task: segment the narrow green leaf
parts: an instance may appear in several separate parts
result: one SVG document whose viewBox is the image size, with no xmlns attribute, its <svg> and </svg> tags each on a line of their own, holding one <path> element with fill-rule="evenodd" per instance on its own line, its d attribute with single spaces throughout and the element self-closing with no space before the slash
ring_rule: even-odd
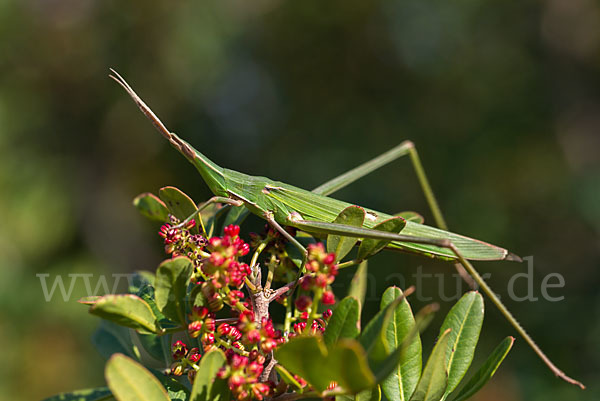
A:
<svg viewBox="0 0 600 401">
<path fill-rule="evenodd" d="M 124 295 L 107 295 L 100 298 L 96 302 L 90 309 L 90 313 L 114 322 L 120 325 L 148 332 L 154 333 L 158 331 L 156 321 L 156 317 L 147 303 L 138 296 L 130 294 Z"/>
<path fill-rule="evenodd" d="M 364 238 L 359 247 L 357 258 L 359 260 L 363 260 L 376 254 L 388 245 L 392 241 L 387 240 Z M 374 230 L 389 232 L 396 234 L 400 233 L 407 223 L 402 217 L 394 217 L 380 223 L 373 227 Z"/>
<path fill-rule="evenodd" d="M 358 238 L 335 235 L 327 235 L 327 252 L 334 252 L 336 255 L 336 261 L 342 260 L 352 249 L 358 241 Z M 365 217 L 365 210 L 358 206 L 349 206 L 342 211 L 336 218 L 333 223 L 347 225 L 345 226 L 362 227 Z"/>
<path fill-rule="evenodd" d="M 391 348 L 395 350 L 401 347 L 405 348 L 401 355 L 398 363 L 392 372 L 382 383 L 382 389 L 384 393 L 389 400 L 408 400 L 414 391 L 421 375 L 422 363 L 422 353 L 420 335 L 410 335 L 415 329 L 415 320 L 410 305 L 405 298 L 395 310 L 391 320 L 386 330 L 386 338 Z M 389 287 L 382 296 L 381 305 L 381 310 L 385 309 L 389 304 L 402 295 L 401 289 L 397 287 Z"/>
<path fill-rule="evenodd" d="M 160 383 L 156 377 L 140 364 L 122 354 L 116 354 L 111 357 L 106 366 L 105 371 L 105 378 L 110 389 L 117 400 L 122 401 L 161 401 L 170 400 L 165 389 Z"/>
<path fill-rule="evenodd" d="M 356 338 L 360 332 L 359 327 L 359 314 L 360 306 L 357 299 L 349 296 L 340 301 L 336 307 L 329 321 L 323 337 L 326 346 L 330 347 L 342 338 Z"/>
<path fill-rule="evenodd" d="M 387 328 L 392 318 L 394 311 L 400 304 L 403 300 L 405 296 L 400 296 L 387 305 L 374 316 L 362 332 L 359 341 L 368 353 L 371 366 L 373 367 L 373 363 L 382 361 L 391 351 L 390 346 L 387 342 L 386 335 Z"/>
<path fill-rule="evenodd" d="M 190 260 L 185 257 L 179 257 L 165 261 L 159 265 L 156 276 L 155 285 L 155 290 L 156 304 L 158 308 L 165 316 L 174 321 L 185 324 L 185 302 L 188 284 L 193 270 L 193 266 Z"/>
<path fill-rule="evenodd" d="M 190 197 L 177 188 L 170 186 L 159 189 L 159 198 L 164 202 L 170 213 L 178 219 L 182 221 L 186 219 L 194 213 L 197 209 L 196 205 Z M 198 220 L 194 229 L 194 232 L 198 232 L 198 228 L 200 224 Z"/>
<path fill-rule="evenodd" d="M 152 220 L 163 222 L 168 222 L 169 218 L 169 211 L 167 207 L 163 201 L 153 194 L 149 193 L 142 193 L 136 197 L 133 201 L 134 205 L 142 215 Z"/>
<path fill-rule="evenodd" d="M 217 374 L 226 361 L 226 358 L 224 354 L 220 349 L 214 348 L 202 357 L 200 363 L 200 368 L 194 380 L 190 401 L 225 401 L 228 394 L 223 392 L 220 386 L 214 386 Z"/>
<path fill-rule="evenodd" d="M 400 346 L 390 354 L 382 361 L 377 363 L 373 369 L 378 383 L 382 382 L 385 379 L 396 369 L 408 345 L 412 342 L 414 337 L 419 335 L 426 328 L 433 318 L 434 313 L 438 308 L 438 304 L 430 304 L 422 308 L 417 314 L 415 318 L 415 326 L 404 340 Z"/>
<path fill-rule="evenodd" d="M 514 337 L 507 337 L 496 347 L 486 361 L 468 382 L 464 386 L 453 401 L 463 401 L 471 397 L 483 387 L 492 377 L 509 352 L 514 342 Z"/>
<path fill-rule="evenodd" d="M 414 223 L 423 224 L 424 220 L 423 216 L 416 212 L 412 211 L 404 211 L 396 214 L 395 215 L 403 218 L 407 221 L 414 222 Z"/>
<path fill-rule="evenodd" d="M 112 397 L 112 394 L 108 387 L 102 387 L 91 389 L 79 390 L 71 392 L 61 393 L 51 397 L 45 399 L 42 401 L 99 401 L 106 400 Z"/>
<path fill-rule="evenodd" d="M 446 353 L 448 346 L 448 340 L 451 329 L 447 329 L 438 340 L 427 362 L 415 391 L 409 401 L 438 401 L 443 397 L 447 384 L 447 376 Z"/>
<path fill-rule="evenodd" d="M 452 391 L 456 388 L 466 373 L 472 361 L 484 318 L 484 304 L 483 297 L 478 292 L 472 291 L 462 296 L 460 300 L 452 307 L 445 319 L 441 327 L 440 334 L 444 332 L 448 329 L 452 329 L 448 337 L 449 346 L 447 352 L 446 357 L 448 369 L 448 385 L 444 398 Z"/>
<path fill-rule="evenodd" d="M 352 296 L 359 300 L 360 305 L 359 312 L 360 317 L 360 309 L 364 306 L 367 288 L 368 280 L 368 262 L 365 260 L 359 264 L 359 266 L 352 279 L 348 293 L 348 296 Z"/>
</svg>

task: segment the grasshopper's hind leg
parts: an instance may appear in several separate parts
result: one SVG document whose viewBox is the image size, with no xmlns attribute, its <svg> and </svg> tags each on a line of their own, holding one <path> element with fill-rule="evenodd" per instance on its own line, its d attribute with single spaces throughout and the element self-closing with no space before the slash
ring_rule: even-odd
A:
<svg viewBox="0 0 600 401">
<path fill-rule="evenodd" d="M 409 156 L 424 195 L 435 221 L 437 227 L 447 231 L 448 227 L 432 189 L 413 141 L 406 140 L 390 150 L 323 184 L 311 192 L 327 196 L 378 169 L 396 160 L 403 156 Z M 460 264 L 455 264 L 455 268 L 461 277 L 472 289 L 476 289 L 476 284 L 474 280 Z"/>
<path fill-rule="evenodd" d="M 381 240 L 408 243 L 433 245 L 437 247 L 449 249 L 456 257 L 456 262 L 466 270 L 476 282 L 489 299 L 493 302 L 503 315 L 534 351 L 550 369 L 556 376 L 569 383 L 577 385 L 582 388 L 585 388 L 582 383 L 569 377 L 557 367 L 553 363 L 537 345 L 523 328 L 512 314 L 504 305 L 479 274 L 468 260 L 464 258 L 462 254 L 456 246 L 449 239 L 440 239 L 417 237 L 370 229 L 355 227 L 342 224 L 303 220 L 298 216 L 291 215 L 289 218 L 289 225 L 294 226 L 305 231 L 315 233 L 323 233 L 339 235 L 351 237 L 377 239 Z"/>
</svg>

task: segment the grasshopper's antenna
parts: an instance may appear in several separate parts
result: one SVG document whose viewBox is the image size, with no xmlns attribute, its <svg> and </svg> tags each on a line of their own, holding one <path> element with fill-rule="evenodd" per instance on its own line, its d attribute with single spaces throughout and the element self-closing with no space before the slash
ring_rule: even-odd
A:
<svg viewBox="0 0 600 401">
<path fill-rule="evenodd" d="M 170 132 L 162 122 L 137 94 L 119 73 L 117 73 L 114 69 L 110 68 L 111 74 L 108 76 L 118 83 L 130 96 L 143 113 L 152 123 L 159 132 L 176 148 L 188 158 L 192 160 L 196 159 L 197 156 L 193 149 L 176 135 Z"/>
<path fill-rule="evenodd" d="M 111 73 L 113 73 L 108 76 L 119 84 L 131 97 L 141 110 L 163 136 L 171 142 L 172 140 L 172 135 L 166 127 L 161 121 L 155 114 L 136 93 L 120 74 L 115 71 L 114 69 L 110 68 Z"/>
</svg>

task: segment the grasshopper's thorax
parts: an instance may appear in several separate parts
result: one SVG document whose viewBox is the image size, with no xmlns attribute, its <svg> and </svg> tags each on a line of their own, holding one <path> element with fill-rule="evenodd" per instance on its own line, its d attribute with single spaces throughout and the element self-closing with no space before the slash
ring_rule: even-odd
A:
<svg viewBox="0 0 600 401">
<path fill-rule="evenodd" d="M 203 179 L 215 196 L 228 196 L 226 181 L 224 175 L 224 169 L 215 163 L 203 154 L 189 145 L 189 144 L 173 134 L 171 143 L 193 164 L 200 173 Z"/>
</svg>

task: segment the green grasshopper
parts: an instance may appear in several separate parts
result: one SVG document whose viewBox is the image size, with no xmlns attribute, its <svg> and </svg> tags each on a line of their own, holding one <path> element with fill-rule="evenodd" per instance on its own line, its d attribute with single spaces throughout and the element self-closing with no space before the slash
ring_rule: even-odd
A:
<svg viewBox="0 0 600 401">
<path fill-rule="evenodd" d="M 470 278 L 479 286 L 516 330 L 557 377 L 584 388 L 583 384 L 562 372 L 543 352 L 503 304 L 471 264 L 470 260 L 488 261 L 493 260 L 505 260 L 520 261 L 519 257 L 500 247 L 447 231 L 447 227 L 436 201 L 413 143 L 406 141 L 385 153 L 345 173 L 310 191 L 264 177 L 248 175 L 219 166 L 168 129 L 117 72 L 111 69 L 110 77 L 122 86 L 159 132 L 184 156 L 194 165 L 215 196 L 198 206 L 197 211 L 180 224 L 185 224 L 211 204 L 220 203 L 242 208 L 240 215 L 251 212 L 265 220 L 299 249 L 306 258 L 306 248 L 283 227 L 290 226 L 316 236 L 330 235 L 351 238 L 352 244 L 368 240 L 378 242 L 378 249 L 384 248 L 404 251 L 453 262 L 461 275 L 470 285 L 474 285 Z M 363 176 L 404 155 L 409 155 L 423 191 L 439 228 L 424 225 L 419 215 L 411 213 L 410 220 L 364 208 L 364 220 L 360 226 L 344 224 L 338 217 L 346 210 L 356 206 L 328 196 Z M 361 260 L 353 260 L 343 265 L 356 264 Z"/>
</svg>

